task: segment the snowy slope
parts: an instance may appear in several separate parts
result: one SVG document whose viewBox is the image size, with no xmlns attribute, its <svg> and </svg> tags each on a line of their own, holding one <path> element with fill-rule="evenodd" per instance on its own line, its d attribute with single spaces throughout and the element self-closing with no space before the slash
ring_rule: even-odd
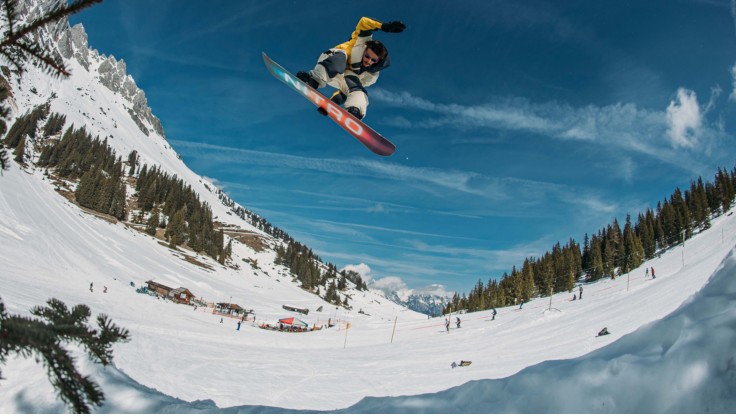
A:
<svg viewBox="0 0 736 416">
<path fill-rule="evenodd" d="M 86 42 L 87 38 L 82 25 L 78 24 L 73 28 L 43 31 L 42 39 L 58 51 L 68 48 L 69 52 L 58 52 L 59 56 L 70 55 L 70 59 L 63 59 L 73 75 L 67 78 L 50 77 L 46 72 L 30 65 L 21 77 L 14 74 L 8 80 L 12 89 L 11 105 L 15 109 L 12 119 L 38 106 L 49 102 L 51 111 L 66 115 L 67 126 L 84 127 L 93 137 L 106 138 L 118 156 L 125 160 L 131 151 L 136 150 L 141 158 L 140 164 L 157 165 L 170 174 L 175 174 L 189 184 L 213 209 L 213 217 L 252 231 L 257 231 L 246 222 L 228 213 L 230 209 L 220 203 L 215 191 L 216 187 L 193 172 L 187 167 L 167 142 L 159 121 L 151 114 L 146 102 L 144 92 L 137 88 L 134 81 L 125 71 L 125 63 L 110 56 L 101 55 L 95 50 L 89 48 Z"/>
<path fill-rule="evenodd" d="M 160 405 L 162 398 L 129 402 L 127 398 L 151 394 L 136 383 L 186 401 L 211 400 L 219 407 L 254 405 L 301 409 L 326 410 L 347 407 L 368 396 L 392 396 L 433 393 L 471 381 L 507 377 L 539 362 L 579 357 L 610 344 L 632 332 L 667 316 L 703 287 L 736 243 L 736 216 L 725 216 L 715 220 L 711 229 L 686 242 L 684 268 L 681 246 L 643 265 L 657 269 L 657 280 L 644 279 L 644 268 L 636 269 L 628 279 L 606 280 L 585 286 L 585 300 L 572 302 L 569 294 L 554 295 L 550 311 L 548 298 L 533 300 L 520 309 L 504 308 L 493 322 L 487 312 L 463 315 L 463 328 L 447 334 L 442 320 L 400 310 L 394 304 L 369 302 L 363 306 L 370 315 L 333 309 L 280 276 L 278 267 L 246 274 L 214 265 L 211 272 L 181 260 L 148 236 L 83 213 L 52 190 L 38 171 L 29 175 L 15 166 L 2 177 L 0 201 L 0 265 L 0 291 L 10 313 L 21 314 L 55 296 L 70 304 L 85 303 L 96 313 L 105 313 L 132 332 L 132 342 L 116 346 L 115 369 L 100 370 L 84 366 L 101 377 L 114 411 L 134 411 Z M 180 306 L 137 293 L 128 285 L 155 277 L 188 287 L 198 296 L 221 301 L 232 294 L 234 302 L 257 309 L 257 320 L 273 320 L 286 315 L 280 308 L 282 303 L 293 303 L 314 310 L 322 304 L 324 311 L 303 317 L 311 324 L 337 318 L 352 323 L 347 332 L 344 326 L 303 334 L 269 332 L 247 324 L 237 332 L 233 321 L 220 322 L 210 309 Z M 63 410 L 44 381 L 44 371 L 32 359 L 10 361 L 3 372 L 6 379 L 0 389 L 0 412 Z M 655 343 L 645 357 L 656 362 L 665 352 Z M 448 364 L 462 359 L 473 360 L 473 366 L 452 370 Z M 596 332 L 606 325 L 613 335 L 595 339 Z M 675 342 L 671 333 L 651 335 Z M 596 362 L 606 366 L 606 355 L 602 352 Z M 676 334 L 687 339 L 701 332 Z M 88 291 L 90 281 L 96 285 L 93 294 Z M 99 290 L 107 285 L 108 294 Z"/>
<path fill-rule="evenodd" d="M 273 268 L 274 246 L 284 243 L 268 235 L 234 213 L 240 207 L 231 201 L 222 202 L 216 186 L 189 169 L 167 142 L 163 128 L 149 107 L 144 93 L 127 73 L 125 62 L 100 53 L 89 46 L 87 36 L 81 23 L 70 28 L 66 21 L 40 30 L 37 39 L 64 61 L 73 76 L 66 78 L 52 77 L 46 72 L 32 65 L 28 66 L 22 76 L 5 73 L 11 88 L 10 106 L 14 109 L 9 125 L 16 118 L 41 105 L 48 104 L 52 113 L 66 115 L 66 126 L 84 127 L 94 137 L 104 139 L 125 161 L 132 150 L 138 151 L 141 165 L 158 166 L 164 171 L 183 179 L 212 210 L 215 221 L 225 224 L 225 229 L 237 231 L 241 235 L 252 235 L 266 246 L 260 251 L 234 240 L 232 263 L 248 274 L 259 273 L 252 265 L 256 261 L 262 273 L 281 274 L 290 288 L 298 286 L 284 270 Z M 58 0 L 27 0 L 21 8 L 20 21 L 39 14 Z M 361 293 L 356 303 L 351 305 L 358 311 L 363 306 L 372 302 L 385 302 L 385 297 L 378 292 Z M 26 151 L 32 170 L 34 161 L 41 149 L 29 138 Z M 181 284 L 199 296 L 211 301 L 229 301 L 229 295 L 223 299 L 213 299 L 201 290 Z M 156 281 L 171 286 L 180 284 L 177 278 L 168 279 L 164 276 L 157 276 Z M 317 297 L 305 293 L 310 300 Z M 370 298 L 365 302 L 360 301 L 366 296 Z M 203 256 L 199 261 L 208 263 Z M 191 252 L 188 256 L 198 257 Z"/>
<path fill-rule="evenodd" d="M 722 275 L 733 276 L 733 260 L 720 272 L 715 286 L 667 320 L 658 323 L 701 289 L 736 244 L 736 220 L 730 215 L 715 220 L 711 229 L 689 240 L 684 250 L 678 247 L 632 272 L 629 279 L 607 280 L 586 286 L 584 300 L 571 302 L 572 294 L 554 295 L 550 309 L 549 298 L 533 300 L 520 309 L 504 308 L 493 322 L 487 312 L 463 315 L 463 328 L 446 333 L 443 318 L 429 318 L 393 303 L 379 293 L 350 291 L 352 310 L 340 309 L 301 289 L 284 268 L 274 265 L 274 252 L 235 243 L 233 259 L 240 269 L 222 267 L 211 259 L 188 252 L 170 250 L 160 242 L 121 223 L 113 224 L 84 212 L 57 193 L 39 170 L 24 170 L 13 162 L 0 179 L 0 294 L 10 314 L 24 314 L 54 296 L 71 305 L 81 303 L 91 306 L 93 314 L 104 313 L 131 332 L 132 342 L 115 346 L 115 366 L 103 370 L 80 357 L 81 366 L 101 382 L 108 399 L 105 412 L 195 411 L 246 405 L 295 409 L 328 410 L 349 407 L 367 396 L 394 396 L 434 393 L 450 388 L 456 389 L 423 398 L 365 401 L 350 411 L 420 412 L 461 410 L 483 412 L 499 409 L 544 412 L 541 401 L 529 400 L 525 388 L 534 392 L 531 397 L 560 398 L 550 409 L 576 411 L 648 411 L 648 407 L 624 407 L 601 400 L 611 407 L 566 407 L 575 388 L 600 386 L 628 370 L 627 353 L 645 350 L 631 359 L 631 367 L 662 363 L 674 345 L 694 343 L 706 355 L 714 349 L 733 345 L 733 337 L 715 340 L 717 345 L 700 344 L 713 339 L 710 324 L 699 327 L 690 323 L 716 294 L 726 315 L 712 325 L 733 329 L 733 293 Z M 108 140 L 120 157 L 137 150 L 145 163 L 158 165 L 191 184 L 220 220 L 262 237 L 270 246 L 278 242 L 233 215 L 220 203 L 212 185 L 187 168 L 170 147 L 142 95 L 119 62 L 88 49 L 82 27 L 53 27 L 50 33 L 74 74 L 68 79 L 54 79 L 31 67 L 22 78 L 10 78 L 16 117 L 39 104 L 50 103 L 52 111 L 66 114 L 68 121 Z M 0 381 L 0 412 L 65 412 L 46 380 L 44 370 L 32 359 L 12 359 L 3 369 L 4 380 Z M 194 309 L 136 293 L 134 288 L 152 279 L 170 286 L 183 286 L 208 302 L 232 302 L 256 311 L 256 320 L 236 331 L 236 321 L 214 315 L 211 308 Z M 300 317 L 311 325 L 337 322 L 337 327 L 303 334 L 271 332 L 257 327 L 294 314 L 282 310 L 283 303 L 311 309 L 309 315 Z M 701 380 L 734 381 L 732 365 L 718 361 L 724 375 L 714 375 L 710 360 L 692 363 L 681 373 L 687 384 L 674 386 L 676 393 L 703 391 Z M 677 380 L 676 364 L 663 364 L 661 374 Z M 464 359 L 474 361 L 472 366 L 451 370 L 450 363 Z M 644 280 L 644 267 L 655 267 L 658 280 Z M 595 339 L 594 335 L 605 325 L 613 335 Z M 512 399 L 495 391 L 515 388 Z M 661 393 L 662 404 L 651 411 L 668 411 Z M 613 391 L 626 398 L 627 386 Z M 568 360 L 561 370 L 552 360 Z M 264 408 L 240 408 L 246 411 L 268 411 Z M 688 411 L 704 411 L 704 407 L 682 408 Z M 650 337 L 647 331 L 665 326 Z M 582 379 L 558 383 L 567 377 Z"/>
</svg>

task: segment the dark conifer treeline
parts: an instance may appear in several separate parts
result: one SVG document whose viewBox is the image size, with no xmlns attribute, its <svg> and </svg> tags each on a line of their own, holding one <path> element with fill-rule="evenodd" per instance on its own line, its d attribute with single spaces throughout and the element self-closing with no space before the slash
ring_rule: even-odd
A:
<svg viewBox="0 0 736 416">
<path fill-rule="evenodd" d="M 276 264 L 288 267 L 291 273 L 295 275 L 303 289 L 312 291 L 317 288 L 317 294 L 330 303 L 338 305 L 348 306 L 347 295 L 344 300 L 340 296 L 340 292 L 347 289 L 349 280 L 355 284 L 357 290 L 367 290 L 367 286 L 358 273 L 351 271 L 338 272 L 336 266 L 331 263 L 327 264 L 327 270 L 324 274 L 320 272 L 319 261 L 310 248 L 292 240 L 284 246 L 276 246 Z M 319 293 L 319 287 L 325 286 L 326 290 L 323 296 Z"/>
<path fill-rule="evenodd" d="M 241 206 L 236 206 L 235 202 L 226 195 L 225 193 L 218 189 L 216 192 L 220 200 L 225 206 L 229 207 L 234 214 L 252 225 L 277 239 L 283 240 L 288 243 L 295 243 L 296 241 L 287 233 L 283 230 L 273 225 L 264 218 L 253 212 Z M 314 256 L 314 260 L 321 261 L 318 256 Z"/>
<path fill-rule="evenodd" d="M 149 168 L 146 164 L 140 171 L 136 184 L 139 208 L 145 213 L 150 213 L 151 220 L 147 223 L 146 232 L 155 236 L 156 229 L 162 226 L 166 228 L 165 236 L 172 247 L 186 244 L 195 251 L 205 253 L 223 264 L 230 255 L 231 245 L 224 246 L 224 234 L 222 230 L 215 230 L 212 212 L 208 204 L 200 202 L 198 195 L 183 180 L 163 172 L 157 167 Z M 70 126 L 60 140 L 44 148 L 39 158 L 38 166 L 53 168 L 60 177 L 79 181 L 75 196 L 80 205 L 122 220 L 127 218 L 126 200 L 127 192 L 124 163 L 105 141 L 93 140 L 84 128 L 77 130 Z M 63 128 L 64 117 L 52 114 L 43 131 L 53 134 Z M 129 174 L 134 174 L 139 159 L 135 151 L 128 156 Z M 169 219 L 168 224 L 160 219 L 162 215 Z"/>
<path fill-rule="evenodd" d="M 224 264 L 226 258 L 230 256 L 227 248 L 224 244 L 224 234 L 222 230 L 215 230 L 212 211 L 208 204 L 200 201 L 197 193 L 181 179 L 176 176 L 172 176 L 155 166 L 151 168 L 144 164 L 139 173 L 136 188 L 139 209 L 151 213 L 152 220 L 147 225 L 149 231 L 155 227 L 161 213 L 169 218 L 165 234 L 171 246 L 181 245 L 185 244 L 195 251 L 204 253 Z M 137 155 L 131 155 L 128 160 L 137 160 Z"/>
<path fill-rule="evenodd" d="M 67 129 L 60 140 L 44 148 L 39 158 L 38 166 L 49 168 L 55 168 L 58 175 L 62 177 L 74 180 L 79 179 L 79 184 L 75 192 L 75 198 L 80 205 L 98 212 L 111 215 L 120 220 L 126 220 L 126 186 L 122 180 L 123 174 L 123 163 L 108 144 L 106 140 L 93 139 L 83 128 L 76 131 L 73 126 Z M 63 117 L 56 115 L 49 118 L 43 132 L 59 132 L 63 127 Z"/>
<path fill-rule="evenodd" d="M 319 285 L 321 276 L 319 266 L 311 249 L 297 242 L 289 242 L 285 247 L 281 246 L 277 246 L 276 251 L 276 264 L 283 265 L 289 268 L 292 274 L 294 274 L 301 283 L 302 288 L 309 290 L 313 289 Z"/>
<path fill-rule="evenodd" d="M 7 133 L 4 144 L 9 148 L 15 148 L 26 136 L 30 136 L 32 138 L 36 138 L 39 121 L 46 118 L 49 112 L 49 105 L 44 105 L 38 107 L 22 116 L 18 117 Z"/>
<path fill-rule="evenodd" d="M 49 105 L 43 105 L 38 107 L 26 114 L 17 118 L 5 137 L 4 144 L 8 148 L 12 149 L 15 156 L 14 160 L 20 163 L 25 163 L 24 159 L 26 143 L 26 138 L 35 139 L 37 134 L 39 121 L 47 117 L 49 110 Z"/>
<path fill-rule="evenodd" d="M 340 275 L 344 276 L 347 281 L 350 281 L 356 285 L 356 290 L 364 291 L 368 289 L 366 282 L 365 282 L 358 272 L 350 270 L 346 271 L 342 271 Z"/>
<path fill-rule="evenodd" d="M 301 283 L 302 287 L 307 290 L 312 290 L 319 286 L 325 286 L 330 279 L 337 279 L 336 266 L 328 264 L 328 273 L 320 277 L 319 264 L 323 262 L 312 250 L 294 239 L 282 229 L 274 226 L 265 219 L 249 210 L 239 206 L 220 190 L 217 190 L 220 200 L 226 206 L 230 207 L 233 213 L 254 226 L 277 239 L 285 241 L 285 248 L 279 245 L 275 249 L 277 254 L 276 263 L 288 267 Z M 341 300 L 338 294 L 339 285 L 330 283 L 327 287 L 327 293 L 322 297 L 327 301 L 338 305 L 342 304 L 346 306 L 347 299 Z M 367 286 L 358 273 L 341 272 L 341 281 L 351 280 L 358 290 L 367 290 Z"/>
<path fill-rule="evenodd" d="M 463 310 L 476 311 L 517 304 L 535 297 L 571 290 L 579 279 L 584 278 L 589 282 L 626 273 L 638 267 L 645 261 L 691 237 L 694 232 L 710 228 L 710 218 L 723 214 L 731 208 L 736 194 L 736 167 L 730 173 L 724 169 L 719 169 L 712 183 L 704 184 L 702 178 L 691 182 L 690 188 L 683 192 L 677 187 L 670 197 L 658 203 L 656 211 L 649 209 L 644 213 L 639 214 L 634 224 L 629 214 L 622 230 L 617 219 L 590 237 L 586 233 L 582 249 L 572 238 L 563 248 L 558 243 L 540 259 L 527 258 L 520 271 L 514 266 L 510 274 L 505 273 L 499 281 L 491 278 L 485 285 L 480 279 L 468 295 L 455 294 L 443 312 Z"/>
</svg>

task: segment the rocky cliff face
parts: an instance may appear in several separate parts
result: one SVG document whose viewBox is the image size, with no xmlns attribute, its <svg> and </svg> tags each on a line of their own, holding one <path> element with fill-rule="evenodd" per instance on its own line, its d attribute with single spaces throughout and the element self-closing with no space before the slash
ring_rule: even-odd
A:
<svg viewBox="0 0 736 416">
<path fill-rule="evenodd" d="M 89 49 L 87 35 L 82 24 L 78 24 L 70 28 L 61 29 L 56 41 L 59 46 L 59 52 L 65 59 L 74 59 L 88 71 L 95 72 L 101 84 L 130 102 L 132 106 L 127 110 L 138 126 L 145 134 L 149 133 L 148 128 L 140 121 L 146 120 L 160 136 L 165 137 L 164 131 L 159 119 L 153 115 L 147 101 L 144 91 L 138 88 L 132 77 L 127 74 L 127 69 L 124 60 L 117 60 L 112 56 L 100 55 L 95 49 Z"/>
<path fill-rule="evenodd" d="M 87 34 L 81 23 L 70 28 L 68 20 L 64 19 L 35 33 L 36 40 L 49 47 L 60 60 L 74 60 L 86 70 L 90 72 L 103 85 L 129 102 L 128 112 L 144 134 L 148 135 L 152 130 L 165 138 L 164 130 L 159 119 L 153 115 L 144 92 L 136 84 L 132 77 L 127 74 L 127 69 L 124 60 L 116 60 L 114 56 L 100 55 L 96 49 L 90 49 Z M 30 22 L 64 0 L 37 0 L 33 1 L 20 2 L 18 10 L 18 22 Z"/>
</svg>

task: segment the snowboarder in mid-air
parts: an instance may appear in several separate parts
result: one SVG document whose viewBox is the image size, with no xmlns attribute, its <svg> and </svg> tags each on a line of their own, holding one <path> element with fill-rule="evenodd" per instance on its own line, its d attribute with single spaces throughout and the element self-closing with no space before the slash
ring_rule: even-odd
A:
<svg viewBox="0 0 736 416">
<path fill-rule="evenodd" d="M 296 74 L 297 78 L 316 89 L 329 85 L 339 89 L 331 96 L 331 101 L 339 105 L 343 105 L 347 111 L 358 119 L 365 117 L 368 104 L 368 98 L 365 88 L 375 83 L 381 70 L 386 69 L 390 64 L 389 54 L 385 46 L 379 41 L 372 38 L 373 32 L 379 30 L 390 33 L 401 33 L 406 27 L 403 22 L 397 21 L 383 23 L 367 17 L 362 17 L 352 35 L 350 40 L 324 52 L 319 56 L 317 65 L 310 71 L 301 71 Z M 325 116 L 328 112 L 321 106 L 318 110 Z"/>
</svg>

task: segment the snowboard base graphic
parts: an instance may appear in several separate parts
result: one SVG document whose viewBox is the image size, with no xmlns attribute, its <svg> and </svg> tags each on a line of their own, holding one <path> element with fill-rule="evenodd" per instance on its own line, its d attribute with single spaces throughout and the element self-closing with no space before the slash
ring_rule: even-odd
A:
<svg viewBox="0 0 736 416">
<path fill-rule="evenodd" d="M 329 117 L 331 119 L 370 150 L 375 153 L 382 156 L 389 156 L 393 154 L 396 146 L 360 120 L 355 117 L 340 106 L 334 103 L 316 90 L 307 85 L 277 63 L 269 58 L 265 53 L 262 53 L 265 64 L 269 71 L 273 76 L 292 88 L 310 101 L 318 107 L 324 109 Z"/>
</svg>

